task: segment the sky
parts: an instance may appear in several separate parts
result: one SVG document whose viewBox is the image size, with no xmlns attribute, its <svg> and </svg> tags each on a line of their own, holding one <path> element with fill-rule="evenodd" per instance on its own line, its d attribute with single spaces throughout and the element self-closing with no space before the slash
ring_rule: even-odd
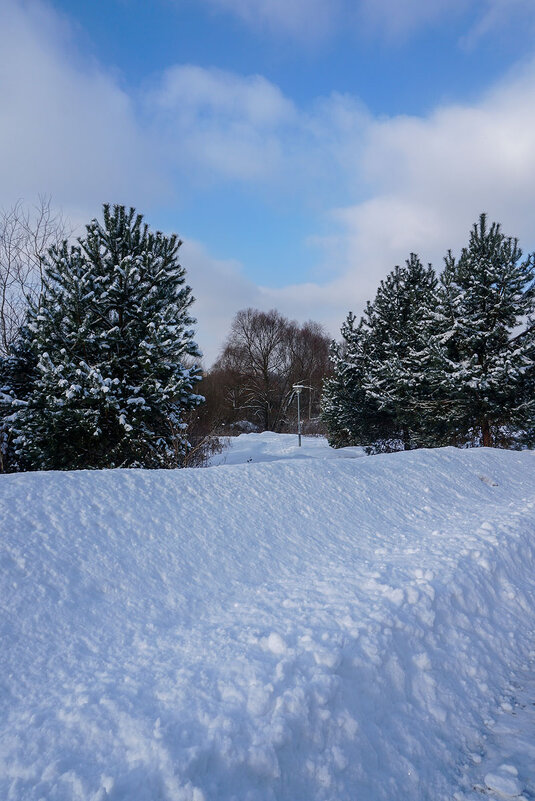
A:
<svg viewBox="0 0 535 801">
<path fill-rule="evenodd" d="M 196 300 L 197 336 L 207 368 L 217 356 L 235 313 L 243 307 L 276 308 L 291 319 L 320 321 L 334 338 L 350 309 L 359 315 L 383 278 L 414 251 L 440 271 L 446 250 L 459 251 L 483 210 L 528 251 L 535 248 L 535 5 L 534 0 L 103 0 L 0 0 L 0 208 L 8 209 L 19 200 L 30 206 L 46 194 L 80 233 L 106 202 L 136 206 L 150 226 L 182 237 L 181 259 Z"/>
</svg>

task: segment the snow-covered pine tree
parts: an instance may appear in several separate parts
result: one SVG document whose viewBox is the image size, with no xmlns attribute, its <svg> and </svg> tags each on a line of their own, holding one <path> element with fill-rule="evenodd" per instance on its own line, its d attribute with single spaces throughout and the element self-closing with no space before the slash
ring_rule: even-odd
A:
<svg viewBox="0 0 535 801">
<path fill-rule="evenodd" d="M 200 355 L 194 340 L 189 308 L 193 300 L 177 255 L 181 243 L 176 237 L 152 232 L 133 208 L 103 206 L 103 224 L 94 219 L 77 245 L 52 248 L 44 266 L 44 289 L 39 304 L 30 309 L 28 323 L 38 370 L 28 402 L 15 413 L 14 427 L 18 454 L 34 469 L 64 469 L 140 466 L 149 468 L 179 466 L 187 446 L 183 413 L 203 400 L 193 389 L 201 374 L 193 360 Z"/>
<path fill-rule="evenodd" d="M 326 385 L 323 407 L 331 444 L 357 443 L 365 445 L 374 450 L 407 448 L 429 443 L 433 433 L 428 404 L 430 392 L 426 369 L 430 358 L 428 347 L 437 280 L 432 266 L 424 267 L 416 255 L 412 253 L 404 266 L 395 268 L 380 285 L 374 301 L 368 304 L 359 325 L 351 313 L 342 329 L 343 342 L 332 351 L 334 376 Z"/>
<path fill-rule="evenodd" d="M 0 356 L 0 472 L 15 472 L 25 469 L 24 461 L 21 455 L 16 453 L 14 439 L 14 425 L 17 412 L 26 405 L 36 376 L 36 359 L 31 347 L 31 336 L 27 326 L 22 326 L 15 341 L 10 343 L 7 354 Z"/>
<path fill-rule="evenodd" d="M 403 267 L 397 266 L 380 285 L 374 302 L 367 307 L 365 324 L 370 333 L 369 341 L 368 366 L 365 376 L 364 386 L 367 396 L 375 401 L 382 412 L 388 415 L 391 422 L 391 440 L 399 440 L 399 446 L 407 449 L 433 443 L 434 433 L 434 415 L 430 414 L 431 389 L 428 379 L 430 356 L 428 346 L 433 324 L 433 309 L 436 302 L 437 279 L 433 268 L 430 264 L 425 268 L 416 254 L 412 253 Z"/>
<path fill-rule="evenodd" d="M 535 397 L 529 388 L 533 383 L 534 330 L 531 322 L 535 309 L 535 268 L 532 254 L 523 260 L 517 240 L 503 235 L 499 223 L 488 225 L 486 215 L 482 214 L 472 229 L 468 246 L 457 261 L 450 252 L 445 260 L 445 268 L 441 277 L 437 321 L 441 332 L 435 337 L 436 358 L 433 382 L 443 400 L 442 415 L 456 443 L 479 442 L 485 446 L 512 445 L 519 437 L 528 439 L 535 420 Z"/>
<path fill-rule="evenodd" d="M 341 447 L 358 444 L 371 447 L 379 441 L 383 442 L 387 440 L 391 432 L 390 420 L 387 414 L 380 410 L 377 403 L 368 397 L 364 389 L 365 378 L 368 367 L 367 349 L 369 334 L 365 329 L 363 318 L 357 324 L 355 315 L 351 311 L 341 329 L 342 343 L 332 342 L 330 356 L 334 375 L 325 381 L 322 397 L 322 418 L 327 426 L 329 444 L 334 447 Z"/>
<path fill-rule="evenodd" d="M 523 422 L 521 431 L 520 444 L 535 449 L 535 411 L 534 407 L 535 395 L 535 321 L 531 319 L 520 334 L 516 335 L 515 342 L 522 345 L 526 357 L 529 361 L 529 367 L 522 372 L 517 386 L 518 394 L 518 402 L 521 406 Z"/>
</svg>

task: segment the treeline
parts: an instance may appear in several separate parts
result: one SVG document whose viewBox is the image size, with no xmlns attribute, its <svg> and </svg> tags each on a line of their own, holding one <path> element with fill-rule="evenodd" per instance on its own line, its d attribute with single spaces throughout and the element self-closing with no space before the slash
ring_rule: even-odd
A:
<svg viewBox="0 0 535 801">
<path fill-rule="evenodd" d="M 217 435 L 254 430 L 285 430 L 295 418 L 293 383 L 306 382 L 305 419 L 319 421 L 322 381 L 329 371 L 329 339 L 318 323 L 297 324 L 277 312 L 248 309 L 238 312 L 216 363 L 210 371 L 202 371 L 189 308 L 194 301 L 178 256 L 181 241 L 150 230 L 136 210 L 104 204 L 102 222 L 94 219 L 86 227 L 86 233 L 72 244 L 63 218 L 52 211 L 49 200 L 42 197 L 32 215 L 20 203 L 0 215 L 0 472 L 32 470 L 120 467 L 174 467 L 203 463 L 205 456 L 218 447 Z"/>
<path fill-rule="evenodd" d="M 533 446 L 535 435 L 535 295 L 533 254 L 524 258 L 516 239 L 504 235 L 498 223 L 489 224 L 484 213 L 471 231 L 469 242 L 457 259 L 448 251 L 443 272 L 438 277 L 431 265 L 424 266 L 414 253 L 403 267 L 396 267 L 380 285 L 374 301 L 369 303 L 360 321 L 351 313 L 342 327 L 342 340 L 332 351 L 334 374 L 325 384 L 323 412 L 332 445 L 361 444 L 374 452 L 451 444 L 508 447 Z"/>
<path fill-rule="evenodd" d="M 481 215 L 458 259 L 448 252 L 441 275 L 413 254 L 385 278 L 359 321 L 351 312 L 342 328 L 342 341 L 331 344 L 321 325 L 310 321 L 301 325 L 272 310 L 243 309 L 236 314 L 217 361 L 209 371 L 202 371 L 190 313 L 193 297 L 178 259 L 180 239 L 151 231 L 136 210 L 104 204 L 102 221 L 92 220 L 73 245 L 64 222 L 43 199 L 32 217 L 19 205 L 0 216 L 0 471 L 118 467 L 175 467 L 202 462 L 203 455 L 217 445 L 217 435 L 246 431 L 295 430 L 295 384 L 304 385 L 302 411 L 308 433 L 326 430 L 332 446 L 359 444 L 374 452 L 450 444 L 458 446 L 533 447 L 535 440 L 535 256 L 523 257 L 517 241 Z"/>
<path fill-rule="evenodd" d="M 315 432 L 319 423 L 322 386 L 330 371 L 329 347 L 331 342 L 320 324 L 310 321 L 301 325 L 286 318 L 275 310 L 265 312 L 249 308 L 240 311 L 236 314 L 220 355 L 213 367 L 205 374 L 199 390 L 204 395 L 206 403 L 195 414 L 206 432 L 227 433 L 270 430 L 279 432 L 295 426 L 296 406 L 293 385 L 301 382 L 306 388 L 303 397 L 303 417 L 308 432 Z"/>
</svg>

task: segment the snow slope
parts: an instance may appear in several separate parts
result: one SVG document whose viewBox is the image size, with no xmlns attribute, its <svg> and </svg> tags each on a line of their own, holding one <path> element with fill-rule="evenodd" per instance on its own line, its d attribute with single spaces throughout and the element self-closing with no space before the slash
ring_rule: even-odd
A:
<svg viewBox="0 0 535 801">
<path fill-rule="evenodd" d="M 534 767 L 521 758 L 483 770 L 488 729 L 513 699 L 511 690 L 535 657 L 535 454 L 528 452 L 443 449 L 352 459 L 311 459 L 177 471 L 118 471 L 26 474 L 0 477 L 0 603 L 0 798 L 7 801 L 128 801 L 414 801 L 470 798 L 479 765 L 491 783 L 482 790 L 494 798 L 504 789 L 535 798 Z"/>
</svg>

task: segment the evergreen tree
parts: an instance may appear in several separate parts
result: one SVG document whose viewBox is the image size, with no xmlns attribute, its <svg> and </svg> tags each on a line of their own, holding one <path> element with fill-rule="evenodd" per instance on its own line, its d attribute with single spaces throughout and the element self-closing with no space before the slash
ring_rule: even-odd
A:
<svg viewBox="0 0 535 801">
<path fill-rule="evenodd" d="M 432 435 L 429 421 L 433 418 L 426 412 L 431 390 L 426 375 L 430 357 L 428 345 L 433 316 L 437 280 L 431 264 L 426 269 L 415 254 L 411 254 L 405 266 L 395 268 L 380 285 L 375 300 L 368 304 L 360 322 L 356 327 L 354 315 L 350 314 L 342 330 L 343 344 L 333 349 L 334 378 L 326 385 L 324 400 L 324 418 L 327 423 L 331 444 L 358 443 L 377 449 L 406 449 L 428 443 Z"/>
<path fill-rule="evenodd" d="M 333 375 L 324 384 L 322 400 L 322 417 L 327 426 L 329 443 L 334 447 L 360 444 L 371 448 L 379 442 L 383 443 L 388 441 L 392 433 L 391 421 L 387 412 L 380 409 L 377 401 L 368 396 L 364 388 L 369 364 L 368 354 L 369 334 L 362 319 L 357 324 L 355 315 L 351 311 L 341 329 L 342 342 L 331 344 L 331 360 Z"/>
<path fill-rule="evenodd" d="M 381 284 L 373 304 L 368 304 L 366 311 L 366 325 L 370 333 L 370 344 L 364 388 L 369 398 L 375 400 L 379 408 L 388 415 L 391 422 L 391 438 L 399 441 L 406 450 L 429 443 L 433 436 L 431 420 L 427 410 L 431 397 L 431 389 L 428 378 L 430 356 L 428 345 L 433 323 L 433 310 L 436 300 L 437 278 L 431 265 L 424 267 L 417 255 L 412 252 L 404 267 L 397 266 Z"/>
<path fill-rule="evenodd" d="M 14 472 L 24 469 L 25 465 L 23 456 L 16 453 L 14 438 L 14 425 L 16 418 L 16 413 L 27 404 L 36 375 L 37 362 L 31 347 L 31 335 L 26 325 L 20 329 L 17 339 L 9 345 L 7 354 L 0 356 L 0 472 Z"/>
<path fill-rule="evenodd" d="M 513 444 L 516 432 L 524 432 L 520 437 L 528 441 L 535 414 L 535 398 L 530 389 L 533 383 L 534 334 L 530 321 L 535 309 L 534 265 L 532 255 L 523 260 L 517 240 L 504 235 L 498 223 L 487 224 L 486 214 L 482 214 L 472 230 L 468 247 L 464 248 L 458 261 L 448 252 L 441 281 L 437 322 L 440 332 L 434 337 L 435 351 L 435 370 L 433 378 L 438 398 L 443 398 L 442 414 L 456 443 L 479 442 L 485 446 Z M 514 332 L 521 326 L 520 334 Z"/>
<path fill-rule="evenodd" d="M 187 446 L 183 413 L 203 400 L 193 392 L 201 371 L 192 362 L 200 354 L 194 342 L 189 309 L 193 299 L 177 256 L 181 242 L 175 237 L 151 232 L 135 210 L 103 205 L 103 224 L 94 219 L 87 227 L 87 233 L 75 246 L 62 245 L 51 249 L 44 265 L 44 288 L 38 305 L 31 306 L 28 322 L 32 349 L 37 367 L 27 404 L 15 411 L 13 424 L 19 456 L 35 469 L 65 469 L 139 466 L 150 467 L 178 466 Z"/>
<path fill-rule="evenodd" d="M 530 448 L 535 448 L 535 411 L 534 407 L 535 391 L 535 325 L 534 321 L 530 321 L 523 331 L 515 337 L 514 341 L 522 345 L 529 363 L 529 367 L 521 372 L 518 384 L 518 402 L 522 410 L 522 428 L 519 437 L 519 431 L 515 432 L 518 440 L 521 444 Z"/>
</svg>

